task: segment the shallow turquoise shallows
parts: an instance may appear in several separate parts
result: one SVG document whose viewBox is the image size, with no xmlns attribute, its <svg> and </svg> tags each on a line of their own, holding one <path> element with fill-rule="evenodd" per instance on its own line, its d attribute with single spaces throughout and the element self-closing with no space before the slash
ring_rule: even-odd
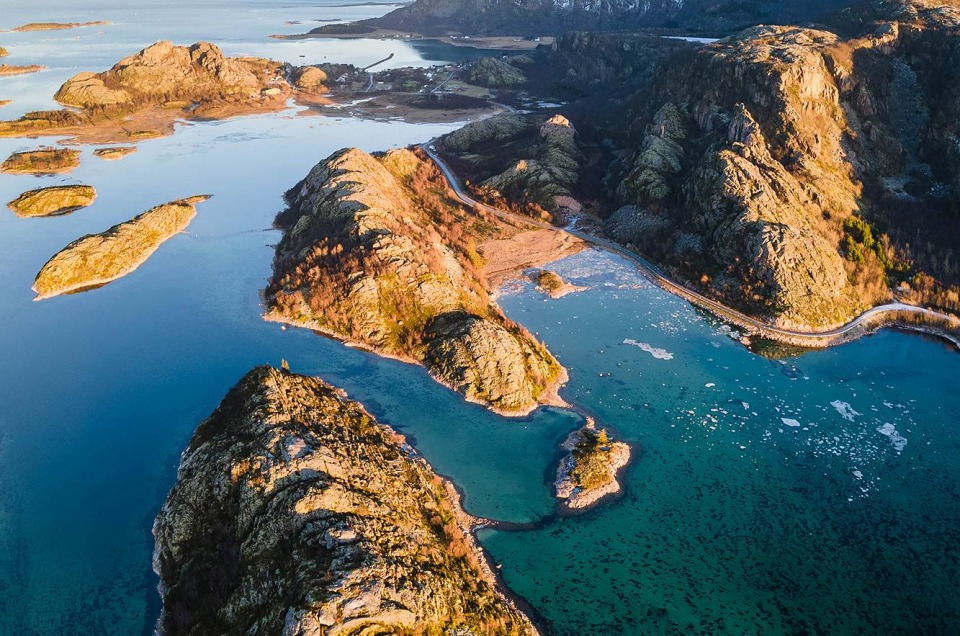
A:
<svg viewBox="0 0 960 636">
<path fill-rule="evenodd" d="M 512 285 L 500 298 L 508 314 L 541 336 L 571 372 L 566 395 L 636 446 L 623 497 L 581 517 L 556 519 L 549 483 L 560 440 L 581 421 L 568 411 L 547 408 L 521 420 L 500 419 L 432 382 L 422 370 L 354 350 L 311 333 L 262 322 L 259 300 L 279 234 L 270 227 L 283 193 L 323 157 L 346 145 L 375 150 L 420 142 L 457 126 L 305 116 L 293 108 L 283 113 L 181 126 L 174 137 L 143 142 L 138 152 L 114 163 L 102 161 L 84 146 L 81 167 L 69 175 L 42 177 L 0 175 L 0 204 L 39 186 L 81 182 L 98 188 L 93 206 L 58 219 L 20 219 L 0 209 L 0 634 L 123 635 L 151 633 L 160 605 L 151 563 L 151 523 L 174 479 L 179 456 L 197 425 L 251 366 L 287 360 L 295 371 L 316 374 L 344 388 L 382 420 L 407 434 L 438 471 L 455 480 L 471 513 L 531 526 L 523 531 L 485 530 L 481 537 L 509 583 L 558 634 L 641 634 L 958 633 L 960 441 L 956 411 L 960 356 L 936 342 L 890 331 L 837 349 L 770 361 L 745 350 L 722 325 L 647 284 L 620 259 L 592 251 L 556 263 L 555 270 L 588 290 L 549 301 L 525 284 Z M 47 64 L 49 72 L 0 80 L 1 117 L 53 105 L 50 97 L 62 81 L 80 70 L 100 70 L 158 39 L 215 41 L 231 54 L 265 55 L 299 64 L 342 60 L 365 65 L 394 53 L 393 66 L 464 59 L 464 49 L 393 41 L 272 41 L 269 34 L 302 32 L 323 20 L 371 17 L 390 8 L 330 0 L 134 3 L 105 0 L 80 11 L 74 2 L 17 3 L 0 11 L 0 29 L 31 21 L 111 20 L 112 26 L 60 32 L 0 33 L 10 64 Z M 30 286 L 42 263 L 71 240 L 108 227 L 160 203 L 201 192 L 212 194 L 186 232 L 165 243 L 137 272 L 99 289 L 33 303 Z M 0 139 L 0 158 L 51 140 Z"/>
</svg>

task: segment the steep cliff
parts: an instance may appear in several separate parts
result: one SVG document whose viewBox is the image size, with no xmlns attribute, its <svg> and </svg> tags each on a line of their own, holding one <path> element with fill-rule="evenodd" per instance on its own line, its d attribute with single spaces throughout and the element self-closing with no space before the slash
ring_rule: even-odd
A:
<svg viewBox="0 0 960 636">
<path fill-rule="evenodd" d="M 520 327 L 508 320 L 491 298 L 480 268 L 483 262 L 476 249 L 479 240 L 500 235 L 507 228 L 494 217 L 476 217 L 448 195 L 444 181 L 431 163 L 409 150 L 396 150 L 376 158 L 357 149 L 346 149 L 322 161 L 288 195 L 289 209 L 277 218 L 286 233 L 277 248 L 273 278 L 267 290 L 268 318 L 305 326 L 364 345 L 380 353 L 422 363 L 434 378 L 462 393 L 469 400 L 485 404 L 504 414 L 524 414 L 541 404 L 557 402 L 555 390 L 566 378 L 565 372 L 542 344 Z"/>
<path fill-rule="evenodd" d="M 158 624 L 160 634 L 204 636 L 302 634 L 338 636 L 377 634 L 535 635 L 532 625 L 499 591 L 488 566 L 469 534 L 469 520 L 460 507 L 454 489 L 440 480 L 394 431 L 376 422 L 357 404 L 323 381 L 264 366 L 252 370 L 231 390 L 214 413 L 199 426 L 182 457 L 176 482 L 154 525 L 154 569 L 160 577 L 164 608 Z"/>
</svg>

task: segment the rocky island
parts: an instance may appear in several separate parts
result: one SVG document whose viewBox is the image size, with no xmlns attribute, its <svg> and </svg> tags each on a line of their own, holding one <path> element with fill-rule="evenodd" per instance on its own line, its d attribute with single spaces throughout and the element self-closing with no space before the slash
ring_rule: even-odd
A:
<svg viewBox="0 0 960 636">
<path fill-rule="evenodd" d="M 461 510 L 455 490 L 435 474 L 392 429 L 377 423 L 363 408 L 321 380 L 261 366 L 247 374 L 196 431 L 181 459 L 176 483 L 154 525 L 154 568 L 160 578 L 163 607 L 157 632 L 164 635 L 389 634 L 535 635 L 535 627 L 504 595 L 470 533 L 471 519 Z"/>
<path fill-rule="evenodd" d="M 0 166 L 0 172 L 15 174 L 33 174 L 37 175 L 66 173 L 71 171 L 80 165 L 80 152 L 74 149 L 54 148 L 43 148 L 32 151 L 16 152 L 9 156 Z"/>
<path fill-rule="evenodd" d="M 141 131 L 149 131 L 151 136 L 171 133 L 176 119 L 209 119 L 284 108 L 289 97 L 295 93 L 309 95 L 316 99 L 324 88 L 322 84 L 299 81 L 308 72 L 273 61 L 257 58 L 229 58 L 214 44 L 200 42 L 188 47 L 162 41 L 120 61 L 106 72 L 82 72 L 65 82 L 56 93 L 55 100 L 72 109 L 32 112 L 15 121 L 0 122 L 0 136 L 47 135 L 68 135 L 82 141 L 105 143 L 144 138 Z"/>
<path fill-rule="evenodd" d="M 122 158 L 137 151 L 137 146 L 121 146 L 119 147 L 114 147 L 96 148 L 93 152 L 94 156 L 107 161 L 114 161 Z"/>
<path fill-rule="evenodd" d="M 107 26 L 111 22 L 103 21 L 90 21 L 86 22 L 61 23 L 59 22 L 37 22 L 25 24 L 12 29 L 12 31 L 17 32 L 44 31 L 53 30 L 65 30 L 79 28 L 98 26 Z"/>
<path fill-rule="evenodd" d="M 185 229 L 196 214 L 196 204 L 209 199 L 205 194 L 160 205 L 139 215 L 128 221 L 114 226 L 103 232 L 85 236 L 69 244 L 49 260 L 38 273 L 33 285 L 37 300 L 102 286 L 132 272 L 143 263 L 166 241 Z"/>
<path fill-rule="evenodd" d="M 55 216 L 69 213 L 90 205 L 96 197 L 96 191 L 92 186 L 82 185 L 65 185 L 48 187 L 28 191 L 8 203 L 8 207 L 16 213 L 20 218 Z"/>
<path fill-rule="evenodd" d="M 526 414 L 541 404 L 563 404 L 555 392 L 566 381 L 566 372 L 541 343 L 525 330 L 505 317 L 492 298 L 481 269 L 484 264 L 477 244 L 519 231 L 491 215 L 477 216 L 451 196 L 439 170 L 419 152 L 398 149 L 376 157 L 355 149 L 345 149 L 320 162 L 305 179 L 286 194 L 290 208 L 276 219 L 285 232 L 276 252 L 273 277 L 266 291 L 267 319 L 307 327 L 369 348 L 379 353 L 424 365 L 433 377 L 471 400 L 508 415 Z"/>
<path fill-rule="evenodd" d="M 558 466 L 555 484 L 556 494 L 568 511 L 582 511 L 595 505 L 605 498 L 621 491 L 619 476 L 630 460 L 630 447 L 624 443 L 611 440 L 606 430 L 597 428 L 594 421 L 588 418 L 587 424 L 570 434 L 561 445 L 561 449 L 566 453 Z"/>
<path fill-rule="evenodd" d="M 0 77 L 7 76 L 11 76 L 28 74 L 38 72 L 46 69 L 47 67 L 40 65 L 16 65 L 0 64 Z"/>
</svg>

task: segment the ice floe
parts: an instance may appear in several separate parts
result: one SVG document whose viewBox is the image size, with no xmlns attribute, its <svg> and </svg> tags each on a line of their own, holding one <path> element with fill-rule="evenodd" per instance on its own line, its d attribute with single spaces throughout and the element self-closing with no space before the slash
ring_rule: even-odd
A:
<svg viewBox="0 0 960 636">
<path fill-rule="evenodd" d="M 853 422 L 856 416 L 861 415 L 861 414 L 853 409 L 849 403 L 838 400 L 836 400 L 830 403 L 844 419 Z"/>
<path fill-rule="evenodd" d="M 786 418 L 781 418 L 782 423 L 789 427 L 800 427 L 800 422 L 794 419 Z"/>
<path fill-rule="evenodd" d="M 890 441 L 898 453 L 902 451 L 907 444 L 907 440 L 899 434 L 894 424 L 890 423 L 886 423 L 876 429 L 877 431 L 890 439 Z"/>
<path fill-rule="evenodd" d="M 624 339 L 623 344 L 635 346 L 651 354 L 654 358 L 664 360 L 669 360 L 673 359 L 674 355 L 662 348 L 656 348 L 651 345 L 650 344 L 631 339 Z"/>
</svg>

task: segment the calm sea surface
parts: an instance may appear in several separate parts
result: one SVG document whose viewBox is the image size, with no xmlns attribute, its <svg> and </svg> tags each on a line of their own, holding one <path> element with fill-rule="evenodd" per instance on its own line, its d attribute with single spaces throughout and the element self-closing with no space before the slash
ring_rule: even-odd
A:
<svg viewBox="0 0 960 636">
<path fill-rule="evenodd" d="M 414 439 L 421 452 L 464 490 L 471 513 L 535 526 L 526 531 L 484 531 L 481 539 L 503 568 L 505 579 L 561 634 L 820 633 L 956 633 L 960 628 L 960 499 L 960 418 L 957 414 L 960 356 L 935 342 L 890 331 L 838 349 L 773 360 L 744 351 L 722 325 L 647 284 L 618 258 L 591 251 L 555 264 L 556 271 L 589 290 L 552 301 L 521 284 L 500 299 L 507 312 L 542 337 L 572 374 L 565 396 L 587 408 L 636 447 L 623 498 L 581 517 L 556 519 L 547 479 L 556 459 L 556 445 L 580 420 L 567 412 L 546 408 L 523 420 L 504 420 L 462 401 L 414 367 L 377 358 L 300 330 L 286 330 L 261 321 L 259 301 L 279 234 L 270 228 L 284 192 L 323 157 L 346 145 L 374 151 L 419 142 L 456 127 L 299 116 L 294 108 L 284 113 L 181 126 L 175 136 L 141 143 L 139 153 L 106 163 L 83 147 L 82 166 L 70 175 L 40 177 L 0 175 L 0 203 L 38 186 L 83 182 L 98 188 L 96 204 L 66 217 L 22 220 L 0 211 L 0 634 L 150 634 L 160 605 L 151 566 L 151 523 L 173 481 L 178 458 L 197 424 L 252 365 L 288 360 L 294 370 L 323 376 Z M 277 41 L 269 34 L 302 32 L 324 20 L 369 18 L 390 8 L 337 2 L 158 2 L 30 3 L 20 1 L 0 11 L 0 28 L 33 21 L 111 20 L 111 26 L 56 32 L 0 33 L 10 64 L 45 64 L 50 71 L 0 80 L 1 118 L 54 105 L 50 97 L 63 80 L 82 70 L 100 70 L 157 40 L 214 41 L 231 54 L 263 55 L 296 63 L 344 61 L 365 65 L 394 53 L 393 66 L 458 60 L 469 52 L 436 44 L 367 40 Z M 159 203 L 198 193 L 213 193 L 187 231 L 171 240 L 134 273 L 99 290 L 32 303 L 32 278 L 51 254 L 83 234 L 105 229 Z M 53 140 L 0 139 L 0 158 Z"/>
</svg>

